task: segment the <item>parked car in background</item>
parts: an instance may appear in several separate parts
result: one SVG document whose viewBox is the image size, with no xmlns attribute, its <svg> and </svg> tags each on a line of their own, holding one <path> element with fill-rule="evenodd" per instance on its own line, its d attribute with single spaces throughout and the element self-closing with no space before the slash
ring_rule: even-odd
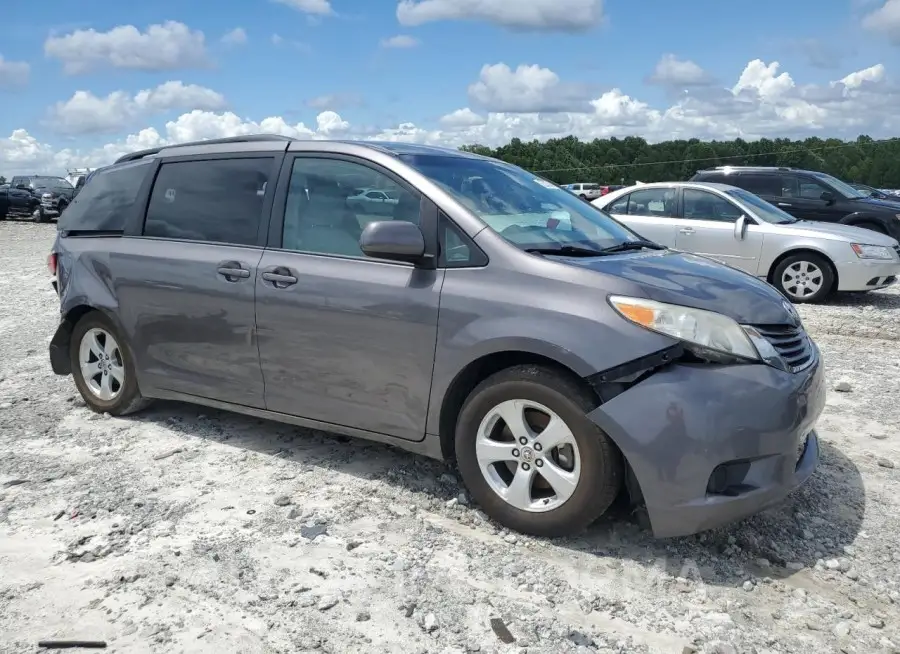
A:
<svg viewBox="0 0 900 654">
<path fill-rule="evenodd" d="M 727 166 L 697 172 L 690 181 L 723 183 L 742 188 L 777 206 L 798 219 L 859 226 L 900 239 L 900 201 L 874 199 L 840 180 L 824 173 L 791 168 Z"/>
<path fill-rule="evenodd" d="M 820 455 L 814 427 L 825 401 L 824 365 L 791 304 L 766 283 L 705 258 L 672 251 L 644 239 L 561 188 L 513 165 L 470 153 L 407 143 L 320 141 L 258 136 L 170 146 L 133 154 L 94 174 L 61 220 L 54 249 L 62 318 L 49 347 L 54 372 L 71 376 L 90 409 L 119 416 L 144 408 L 152 397 L 180 400 L 388 443 L 457 464 L 467 490 L 484 511 L 507 528 L 548 537 L 577 532 L 603 514 L 622 491 L 646 511 L 656 536 L 683 535 L 741 518 L 778 502 L 813 473 Z M 399 197 L 392 214 L 363 226 L 344 200 L 363 184 L 341 185 L 340 180 L 362 178 L 368 188 L 395 187 Z"/>
<path fill-rule="evenodd" d="M 601 186 L 595 183 L 571 183 L 563 186 L 563 188 L 584 200 L 589 201 L 597 198 L 602 195 Z"/>
<path fill-rule="evenodd" d="M 76 196 L 86 182 L 89 175 L 95 169 L 91 168 L 76 168 L 67 170 L 67 175 L 65 179 L 75 190 Z"/>
<path fill-rule="evenodd" d="M 25 184 L 14 177 L 10 184 L 0 186 L 0 219 L 29 218 L 41 222 L 46 219 L 40 198 Z"/>
<path fill-rule="evenodd" d="M 892 237 L 859 227 L 798 220 L 754 194 L 734 186 L 712 183 L 684 182 L 645 184 L 612 193 L 592 203 L 644 237 L 660 244 L 708 257 L 766 280 L 794 302 L 817 302 L 835 291 L 864 291 L 880 289 L 893 284 L 900 273 L 900 244 Z"/>
<path fill-rule="evenodd" d="M 625 185 L 606 185 L 601 187 L 601 197 L 611 192 L 625 188 Z"/>
<path fill-rule="evenodd" d="M 10 183 L 11 189 L 22 192 L 21 197 L 15 198 L 20 204 L 24 202 L 30 210 L 29 215 L 36 220 L 41 222 L 57 217 L 68 207 L 75 195 L 75 188 L 62 177 L 36 175 L 14 176 Z"/>
<path fill-rule="evenodd" d="M 361 188 L 357 190 L 356 194 L 346 198 L 347 205 L 353 210 L 361 213 L 383 215 L 392 214 L 398 202 L 398 194 L 389 190 Z"/>
</svg>

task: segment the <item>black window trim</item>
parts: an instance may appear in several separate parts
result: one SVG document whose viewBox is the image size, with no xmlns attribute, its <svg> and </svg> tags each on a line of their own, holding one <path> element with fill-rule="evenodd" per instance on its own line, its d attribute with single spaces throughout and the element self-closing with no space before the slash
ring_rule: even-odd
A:
<svg viewBox="0 0 900 654">
<path fill-rule="evenodd" d="M 395 173 L 371 160 L 362 157 L 340 153 L 317 151 L 302 151 L 285 153 L 275 188 L 265 249 L 303 256 L 323 257 L 351 261 L 358 261 L 403 267 L 433 269 L 437 267 L 438 251 L 438 207 L 417 188 Z M 365 256 L 342 255 L 324 252 L 308 252 L 282 247 L 283 226 L 291 175 L 294 163 L 298 159 L 331 159 L 363 166 L 383 175 L 408 192 L 420 197 L 420 228 L 425 239 L 425 262 L 418 264 L 381 259 Z"/>
<path fill-rule="evenodd" d="M 265 248 L 266 236 L 268 232 L 274 194 L 273 180 L 277 179 L 278 171 L 284 159 L 284 152 L 264 151 L 243 151 L 239 152 L 157 157 L 153 159 L 154 168 L 145 180 L 135 204 L 139 210 L 135 211 L 130 225 L 126 225 L 125 236 L 156 241 L 175 242 L 261 249 Z M 143 231 L 153 189 L 162 166 L 172 163 L 241 159 L 267 159 L 272 159 L 269 180 L 266 185 L 266 191 L 263 201 L 257 235 L 256 243 L 246 244 L 144 235 Z"/>
</svg>

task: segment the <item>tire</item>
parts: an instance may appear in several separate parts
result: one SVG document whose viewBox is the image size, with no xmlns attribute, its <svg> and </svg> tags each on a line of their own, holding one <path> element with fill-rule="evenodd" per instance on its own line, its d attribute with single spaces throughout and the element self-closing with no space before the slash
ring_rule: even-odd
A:
<svg viewBox="0 0 900 654">
<path fill-rule="evenodd" d="M 586 202 L 588 201 L 587 196 L 583 194 L 580 194 L 579 197 L 582 200 Z"/>
<path fill-rule="evenodd" d="M 455 437 L 457 463 L 462 478 L 471 495 L 489 516 L 505 527 L 523 533 L 547 537 L 559 537 L 578 533 L 606 512 L 622 489 L 624 470 L 621 454 L 606 434 L 587 418 L 586 414 L 596 406 L 596 398 L 572 378 L 551 368 L 524 364 L 500 371 L 479 384 L 468 397 L 459 415 Z M 553 433 L 564 433 L 576 445 L 539 452 L 538 445 L 550 418 L 545 410 L 554 414 L 569 429 Z M 506 415 L 524 415 L 531 429 L 526 446 L 517 448 L 503 419 L 497 419 L 498 407 L 517 411 Z M 532 480 L 527 487 L 527 502 L 518 502 L 519 506 L 501 496 L 503 489 L 508 493 L 513 479 L 523 474 Z M 478 456 L 492 450 L 505 453 L 503 459 L 510 462 L 518 454 L 518 459 L 511 463 L 489 463 L 482 467 Z M 567 467 L 570 480 L 574 473 L 574 483 L 551 485 L 546 480 L 552 474 L 558 483 Z"/>
<path fill-rule="evenodd" d="M 831 263 L 822 256 L 814 253 L 801 252 L 785 257 L 775 268 L 772 277 L 772 283 L 782 294 L 794 303 L 813 303 L 825 299 L 833 290 L 835 279 Z M 791 278 L 801 283 L 791 285 Z"/>
<path fill-rule="evenodd" d="M 47 222 L 48 220 L 45 213 L 43 208 L 41 205 L 37 205 L 32 211 L 32 218 L 34 222 L 43 223 Z"/>
<path fill-rule="evenodd" d="M 137 383 L 131 352 L 126 342 L 109 319 L 98 311 L 84 315 L 74 328 L 70 343 L 70 361 L 74 381 L 82 397 L 90 409 L 98 413 L 107 413 L 114 416 L 122 416 L 139 411 L 149 405 L 150 401 L 141 396 Z M 87 379 L 82 365 L 83 347 L 92 353 L 87 368 L 96 364 L 96 376 Z M 109 357 L 108 361 L 99 359 L 97 352 Z M 109 393 L 104 393 L 103 381 L 107 381 Z M 93 348 L 89 346 L 90 339 L 97 337 Z"/>
<path fill-rule="evenodd" d="M 58 215 L 61 216 L 63 212 L 64 212 L 68 205 L 66 202 L 65 202 L 60 201 L 58 205 Z"/>
</svg>

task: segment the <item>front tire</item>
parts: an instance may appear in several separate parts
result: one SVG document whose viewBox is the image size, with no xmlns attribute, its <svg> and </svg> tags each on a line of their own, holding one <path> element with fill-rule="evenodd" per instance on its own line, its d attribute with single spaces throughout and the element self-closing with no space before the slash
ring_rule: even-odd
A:
<svg viewBox="0 0 900 654">
<path fill-rule="evenodd" d="M 823 257 L 813 253 L 801 252 L 788 256 L 780 262 L 773 272 L 773 285 L 785 296 L 794 303 L 813 303 L 825 299 L 833 290 L 835 279 L 830 263 Z"/>
<path fill-rule="evenodd" d="M 84 316 L 74 327 L 70 344 L 70 356 L 72 373 L 77 388 L 89 408 L 98 413 L 107 413 L 114 416 L 121 416 L 137 412 L 151 403 L 140 395 L 131 354 L 123 338 L 109 319 L 99 312 L 94 312 Z"/>
<path fill-rule="evenodd" d="M 41 223 L 47 222 L 47 218 L 42 205 L 37 205 L 32 211 L 32 218 L 34 222 Z"/>
<path fill-rule="evenodd" d="M 460 474 L 471 495 L 490 517 L 509 529 L 538 536 L 555 537 L 576 534 L 605 513 L 620 491 L 623 479 L 622 456 L 607 435 L 585 416 L 597 403 L 591 392 L 569 376 L 548 367 L 527 365 L 512 367 L 492 375 L 473 390 L 460 412 L 455 437 L 456 456 Z"/>
</svg>

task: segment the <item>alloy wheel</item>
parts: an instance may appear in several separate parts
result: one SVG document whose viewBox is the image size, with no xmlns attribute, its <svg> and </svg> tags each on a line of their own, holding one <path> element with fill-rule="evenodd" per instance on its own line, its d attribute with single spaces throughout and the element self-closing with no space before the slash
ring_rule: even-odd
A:
<svg viewBox="0 0 900 654">
<path fill-rule="evenodd" d="M 821 269 L 814 263 L 807 261 L 796 261 L 785 269 L 782 275 L 781 282 L 782 287 L 790 297 L 797 299 L 806 299 L 820 292 L 824 283 L 824 275 Z"/>
<path fill-rule="evenodd" d="M 574 435 L 563 419 L 543 404 L 527 400 L 509 400 L 500 403 L 487 412 L 480 424 L 476 440 L 476 457 L 481 471 L 490 488 L 508 503 L 520 510 L 530 512 L 543 512 L 557 509 L 572 496 L 579 484 L 581 472 L 581 458 Z"/>
<path fill-rule="evenodd" d="M 98 328 L 92 328 L 85 333 L 81 341 L 79 349 L 79 361 L 81 373 L 86 386 L 91 393 L 99 399 L 106 402 L 112 401 L 121 393 L 125 383 L 125 367 L 120 347 L 112 335 L 104 329 Z"/>
</svg>

